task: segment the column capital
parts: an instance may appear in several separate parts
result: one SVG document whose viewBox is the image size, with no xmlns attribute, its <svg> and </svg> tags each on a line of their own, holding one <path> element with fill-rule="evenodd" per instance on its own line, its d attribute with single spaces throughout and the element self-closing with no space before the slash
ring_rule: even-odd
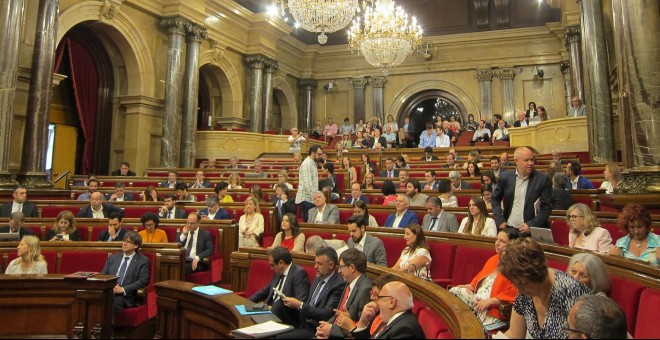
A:
<svg viewBox="0 0 660 340">
<path fill-rule="evenodd" d="M 125 0 L 105 0 L 103 5 L 101 9 L 101 15 L 107 20 L 112 20 L 117 12 L 119 11 L 119 8 L 124 1 Z"/>
<path fill-rule="evenodd" d="M 167 30 L 168 34 L 174 34 L 178 35 L 185 36 L 186 32 L 188 26 L 193 25 L 189 21 L 181 17 L 170 17 L 164 18 L 160 21 L 160 26 Z"/>
<path fill-rule="evenodd" d="M 271 73 L 272 73 L 279 68 L 278 61 L 277 61 L 273 59 L 266 59 L 264 63 L 264 72 Z"/>
<path fill-rule="evenodd" d="M 492 77 L 496 75 L 496 71 L 491 69 L 487 69 L 489 70 L 477 70 L 475 73 L 475 77 L 480 81 L 491 81 Z"/>
<path fill-rule="evenodd" d="M 570 27 L 566 27 L 564 37 L 566 45 L 570 45 L 572 43 L 579 43 L 581 40 L 581 30 L 580 26 L 568 26 Z"/>
<path fill-rule="evenodd" d="M 560 68 L 563 75 L 569 74 L 570 72 L 570 63 L 567 61 L 564 61 L 560 62 Z"/>
<path fill-rule="evenodd" d="M 518 74 L 518 70 L 514 68 L 500 68 L 502 69 L 498 69 L 495 71 L 497 76 L 501 78 L 503 80 L 511 80 Z"/>
<path fill-rule="evenodd" d="M 255 69 L 263 69 L 265 65 L 265 64 L 268 60 L 268 58 L 263 55 L 259 54 L 255 54 L 257 55 L 249 55 L 245 57 L 245 61 L 249 66 L 250 68 Z"/>
<path fill-rule="evenodd" d="M 368 82 L 368 80 L 366 77 L 352 78 L 348 77 L 344 79 L 353 86 L 354 90 L 356 88 L 364 88 Z"/>
<path fill-rule="evenodd" d="M 368 83 L 374 88 L 383 88 L 385 83 L 387 82 L 387 77 L 385 76 L 379 76 L 375 77 L 371 77 L 368 79 Z"/>
<path fill-rule="evenodd" d="M 298 83 L 299 87 L 310 90 L 316 89 L 317 87 L 318 82 L 314 79 L 300 79 Z"/>
<path fill-rule="evenodd" d="M 200 42 L 208 37 L 208 33 L 207 29 L 203 27 L 196 24 L 191 24 L 186 26 L 187 38 L 186 40 L 189 42 L 195 42 L 200 43 Z"/>
<path fill-rule="evenodd" d="M 216 41 L 211 41 L 211 46 L 212 58 L 213 62 L 217 64 L 223 59 L 226 48 Z"/>
</svg>

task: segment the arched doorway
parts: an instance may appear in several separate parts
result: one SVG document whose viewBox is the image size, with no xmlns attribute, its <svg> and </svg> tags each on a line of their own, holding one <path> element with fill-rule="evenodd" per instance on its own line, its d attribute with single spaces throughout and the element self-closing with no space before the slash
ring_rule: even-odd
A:
<svg viewBox="0 0 660 340">
<path fill-rule="evenodd" d="M 450 93 L 442 90 L 426 90 L 417 93 L 409 98 L 402 106 L 397 116 L 398 125 L 403 127 L 404 119 L 407 115 L 410 119 L 410 123 L 412 126 L 412 133 L 415 137 L 415 143 L 419 143 L 419 136 L 424 129 L 426 124 L 430 122 L 434 124 L 443 120 L 448 120 L 453 117 L 462 124 L 463 118 L 466 114 L 467 110 L 463 104 L 457 97 Z"/>
</svg>

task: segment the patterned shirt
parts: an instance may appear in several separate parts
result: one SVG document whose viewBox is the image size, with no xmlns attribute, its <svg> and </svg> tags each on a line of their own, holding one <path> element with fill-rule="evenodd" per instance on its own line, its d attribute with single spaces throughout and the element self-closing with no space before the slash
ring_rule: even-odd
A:
<svg viewBox="0 0 660 340">
<path fill-rule="evenodd" d="M 658 259 L 656 254 L 656 250 L 660 245 L 660 237 L 652 232 L 649 232 L 648 236 L 647 249 L 641 254 L 639 258 L 632 253 L 628 250 L 630 245 L 631 239 L 630 234 L 627 235 L 619 239 L 616 243 L 616 247 L 620 249 L 622 253 L 624 258 L 644 261 L 648 262 L 652 265 L 656 266 L 660 265 L 660 261 Z"/>
<path fill-rule="evenodd" d="M 296 196 L 295 203 L 299 204 L 304 201 L 312 202 L 312 196 L 314 192 L 318 191 L 318 171 L 316 163 L 313 159 L 308 156 L 301 165 L 299 169 L 299 175 L 298 190 Z"/>
</svg>

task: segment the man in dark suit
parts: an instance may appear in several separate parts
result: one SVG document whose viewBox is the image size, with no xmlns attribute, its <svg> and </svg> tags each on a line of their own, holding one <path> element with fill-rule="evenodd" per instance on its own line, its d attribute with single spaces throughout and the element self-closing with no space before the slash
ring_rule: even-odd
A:
<svg viewBox="0 0 660 340">
<path fill-rule="evenodd" d="M 13 196 L 13 200 L 0 206 L 0 217 L 10 217 L 12 213 L 17 211 L 22 212 L 25 217 L 39 217 L 38 210 L 35 203 L 27 201 L 27 192 L 25 188 L 21 186 L 17 186 L 14 190 L 12 196 Z"/>
<path fill-rule="evenodd" d="M 214 252 L 212 237 L 208 231 L 199 228 L 199 221 L 201 220 L 201 216 L 195 212 L 191 212 L 187 217 L 187 222 L 180 233 L 177 236 L 176 240 L 182 243 L 186 251 L 186 265 L 185 270 L 187 274 L 198 271 L 204 271 L 208 268 L 203 262 L 204 258 L 211 256 Z"/>
<path fill-rule="evenodd" d="M 211 183 L 207 180 L 205 178 L 205 174 L 203 170 L 198 170 L 196 173 L 196 181 L 190 184 L 189 183 L 189 188 L 194 189 L 210 188 L 212 187 Z"/>
<path fill-rule="evenodd" d="M 8 226 L 0 227 L 0 233 L 19 233 L 19 239 L 21 239 L 27 235 L 34 235 L 34 232 L 30 229 L 22 227 L 25 219 L 24 213 L 17 211 L 11 214 L 9 220 Z"/>
<path fill-rule="evenodd" d="M 369 301 L 372 284 L 371 280 L 366 276 L 367 262 L 366 255 L 362 252 L 354 248 L 349 248 L 341 254 L 339 262 L 338 271 L 346 283 L 346 287 L 343 292 L 339 304 L 335 309 L 343 312 L 347 312 L 351 320 L 359 320 L 362 310 Z M 335 324 L 336 314 L 326 322 L 320 322 L 316 335 L 320 338 L 345 338 L 349 333 Z"/>
<path fill-rule="evenodd" d="M 423 190 L 438 191 L 439 181 L 436 180 L 436 174 L 435 170 L 426 170 L 425 173 L 425 177 L 426 181 L 424 182 L 422 186 L 422 190 Z"/>
<path fill-rule="evenodd" d="M 82 218 L 108 218 L 112 212 L 119 211 L 117 212 L 122 213 L 121 209 L 116 207 L 112 204 L 103 202 L 103 194 L 97 191 L 91 194 L 90 199 L 90 205 L 84 207 L 77 212 L 77 217 Z"/>
<path fill-rule="evenodd" d="M 518 120 L 514 122 L 513 127 L 515 128 L 520 127 L 524 127 L 529 126 L 529 119 L 525 118 L 525 113 L 521 111 L 520 110 L 517 114 Z"/>
<path fill-rule="evenodd" d="M 419 224 L 418 218 L 417 214 L 409 210 L 408 208 L 410 204 L 410 198 L 405 194 L 398 194 L 397 197 L 395 206 L 397 212 L 388 216 L 384 226 L 392 228 L 404 228 L 411 224 Z"/>
<path fill-rule="evenodd" d="M 102 232 L 97 241 L 118 241 L 123 240 L 128 232 L 128 230 L 121 228 L 122 218 L 123 220 L 123 213 L 116 211 L 110 214 L 108 220 L 108 228 Z"/>
<path fill-rule="evenodd" d="M 159 212 L 159 217 L 167 219 L 181 219 L 186 218 L 185 209 L 176 206 L 176 196 L 171 193 L 166 195 L 165 194 L 164 203 Z"/>
<path fill-rule="evenodd" d="M 386 251 L 383 243 L 380 239 L 367 234 L 366 231 L 365 218 L 358 215 L 353 215 L 347 220 L 348 229 L 350 237 L 347 242 L 347 248 L 355 248 L 365 253 L 368 262 L 384 266 L 387 266 Z"/>
<path fill-rule="evenodd" d="M 535 159 L 532 150 L 526 147 L 520 147 L 515 150 L 514 157 L 516 164 L 516 171 L 505 172 L 501 175 L 499 183 L 494 189 L 491 199 L 493 217 L 500 229 L 508 225 L 518 229 L 522 235 L 529 236 L 529 227 L 548 227 L 547 222 L 552 209 L 552 193 L 550 180 L 548 176 L 534 169 Z M 525 192 L 525 196 L 515 194 L 518 192 Z M 526 190 L 521 190 L 518 186 L 522 186 Z M 502 200 L 505 204 L 502 211 Z"/>
<path fill-rule="evenodd" d="M 352 184 L 351 185 L 351 197 L 346 198 L 343 202 L 345 204 L 352 204 L 359 200 L 365 203 L 365 204 L 369 204 L 370 202 L 369 198 L 366 196 L 362 194 L 361 184 L 359 183 L 354 183 Z"/>
<path fill-rule="evenodd" d="M 290 192 L 287 186 L 281 183 L 277 185 L 276 193 L 279 192 L 279 194 L 274 195 L 275 197 L 271 197 L 271 201 L 277 210 L 277 216 L 278 228 L 283 216 L 288 213 L 295 215 L 297 214 L 297 209 L 294 198 L 290 198 Z"/>
<path fill-rule="evenodd" d="M 293 262 L 291 254 L 288 249 L 281 246 L 268 250 L 268 260 L 271 267 L 275 273 L 271 282 L 253 295 L 248 299 L 254 302 L 263 302 L 271 307 L 271 312 L 281 319 L 283 323 L 295 326 L 301 325 L 301 315 L 296 308 L 287 307 L 283 300 L 284 297 L 278 294 L 275 289 L 279 290 L 287 297 L 294 298 L 299 301 L 307 301 L 309 292 L 309 278 L 306 271 L 301 267 Z"/>
<path fill-rule="evenodd" d="M 375 128 L 373 131 L 374 137 L 372 145 L 371 143 L 371 148 L 374 149 L 383 149 L 387 148 L 387 140 L 383 135 L 382 137 L 380 128 Z"/>
<path fill-rule="evenodd" d="M 438 196 L 429 196 L 426 200 L 425 205 L 429 213 L 424 216 L 421 226 L 423 230 L 427 231 L 450 232 L 458 232 L 459 226 L 456 216 L 453 214 L 446 212 L 442 209 L 442 202 Z"/>
<path fill-rule="evenodd" d="M 462 182 L 461 177 L 461 175 L 459 171 L 454 170 L 449 173 L 448 177 L 450 180 L 452 184 L 453 190 L 467 190 L 472 189 L 471 185 L 467 182 Z"/>
<path fill-rule="evenodd" d="M 130 170 L 130 164 L 127 162 L 122 162 L 120 168 L 121 169 L 116 170 L 111 173 L 111 176 L 136 176 L 136 173 Z"/>
<path fill-rule="evenodd" d="M 385 162 L 385 167 L 386 169 L 381 171 L 378 177 L 394 178 L 398 178 L 399 174 L 399 170 L 398 169 L 394 169 L 394 162 L 392 158 L 387 158 Z"/>
<path fill-rule="evenodd" d="M 211 196 L 206 201 L 207 208 L 200 210 L 201 220 L 215 220 L 230 219 L 229 215 L 224 209 L 219 206 L 219 200 L 217 196 Z"/>
<path fill-rule="evenodd" d="M 422 339 L 426 338 L 422 328 L 418 321 L 416 316 L 412 313 L 413 303 L 413 299 L 411 291 L 404 283 L 398 281 L 394 281 L 384 285 L 376 301 L 368 303 L 363 312 L 355 330 L 351 332 L 355 339 Z M 382 322 L 374 334 L 370 334 L 370 327 L 368 327 L 375 317 L 377 313 L 376 311 L 380 311 Z"/>
<path fill-rule="evenodd" d="M 118 202 L 125 201 L 133 201 L 134 199 L 135 198 L 131 195 L 125 192 L 125 186 L 124 182 L 116 182 L 115 187 L 115 192 L 110 195 L 108 195 L 107 200 L 108 201 L 115 202 L 120 201 Z"/>
<path fill-rule="evenodd" d="M 429 146 L 428 146 L 424 148 L 425 155 L 420 158 L 421 161 L 434 161 L 438 160 L 438 157 L 437 157 L 432 154 L 433 150 L 433 147 Z"/>
<path fill-rule="evenodd" d="M 177 175 L 176 171 L 173 171 L 173 170 L 168 172 L 168 180 L 161 183 L 160 182 L 160 187 L 169 188 L 173 189 L 181 182 L 177 180 Z"/>
<path fill-rule="evenodd" d="M 507 152 L 503 152 L 500 156 L 500 167 L 511 166 L 515 166 L 515 163 L 509 161 L 509 157 Z"/>
<path fill-rule="evenodd" d="M 142 243 L 142 237 L 136 232 L 132 231 L 127 233 L 123 240 L 122 247 L 122 252 L 110 256 L 100 274 L 113 275 L 117 275 L 119 278 L 116 285 L 113 289 L 114 296 L 113 303 L 113 310 L 115 315 L 127 307 L 133 307 L 141 304 L 142 300 L 137 294 L 138 289 L 145 287 L 149 284 L 150 263 L 147 257 L 139 253 L 138 251 Z"/>
<path fill-rule="evenodd" d="M 278 335 L 277 338 L 284 339 L 309 339 L 314 337 L 319 322 L 329 320 L 334 314 L 334 309 L 339 303 L 345 288 L 345 283 L 342 277 L 337 273 L 338 257 L 336 251 L 331 247 L 324 247 L 317 250 L 315 256 L 315 263 L 316 277 L 313 282 L 309 291 L 309 298 L 304 302 L 292 297 L 282 298 L 285 306 L 289 308 L 298 310 L 302 321 L 296 330 Z"/>
</svg>

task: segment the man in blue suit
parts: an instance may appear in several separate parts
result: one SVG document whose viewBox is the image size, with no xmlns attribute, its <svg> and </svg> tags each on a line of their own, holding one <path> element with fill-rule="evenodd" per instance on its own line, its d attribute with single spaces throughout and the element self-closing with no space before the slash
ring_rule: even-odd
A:
<svg viewBox="0 0 660 340">
<path fill-rule="evenodd" d="M 200 214 L 203 220 L 215 220 L 230 219 L 229 214 L 223 209 L 219 205 L 219 199 L 216 195 L 212 197 L 209 197 L 206 201 L 207 208 L 200 210 Z"/>
<path fill-rule="evenodd" d="M 136 232 L 132 231 L 127 233 L 123 240 L 122 247 L 122 252 L 110 256 L 101 272 L 101 274 L 118 276 L 117 284 L 113 289 L 114 296 L 113 303 L 113 310 L 115 315 L 127 307 L 133 307 L 141 304 L 142 300 L 137 294 L 138 289 L 145 287 L 149 284 L 149 275 L 150 271 L 149 260 L 146 256 L 142 255 L 138 251 L 142 243 L 142 237 Z"/>
<path fill-rule="evenodd" d="M 370 202 L 369 198 L 366 196 L 362 194 L 361 186 L 360 183 L 353 183 L 351 186 L 351 197 L 346 198 L 343 202 L 345 204 L 352 204 L 359 200 L 364 202 L 365 204 L 369 204 Z"/>
<path fill-rule="evenodd" d="M 186 274 L 199 271 L 203 271 L 207 269 L 207 265 L 203 264 L 203 259 L 212 255 L 213 255 L 214 251 L 212 238 L 209 232 L 199 228 L 199 221 L 201 220 L 201 216 L 195 212 L 191 212 L 187 217 L 186 226 L 183 227 L 181 232 L 177 236 L 176 240 L 182 243 L 186 251 L 186 263 L 185 270 Z"/>
<path fill-rule="evenodd" d="M 593 183 L 586 178 L 581 175 L 581 166 L 578 162 L 572 161 L 568 163 L 566 170 L 567 176 L 569 174 L 570 180 L 567 184 L 567 189 L 594 189 Z"/>
<path fill-rule="evenodd" d="M 275 292 L 275 287 L 279 290 L 287 297 L 296 299 L 300 301 L 307 301 L 309 290 L 309 278 L 306 271 L 300 266 L 292 262 L 292 256 L 288 249 L 281 246 L 268 250 L 268 260 L 271 267 L 275 273 L 271 282 L 253 295 L 248 299 L 254 302 L 263 302 L 271 307 L 271 312 L 281 319 L 283 323 L 298 327 L 301 323 L 301 314 L 297 309 L 286 306 L 282 296 Z"/>
<path fill-rule="evenodd" d="M 389 215 L 385 223 L 385 227 L 398 228 L 404 228 L 411 224 L 419 224 L 418 218 L 417 214 L 412 211 L 408 210 L 410 203 L 410 199 L 407 195 L 403 194 L 397 194 L 396 205 L 395 205 L 397 212 L 394 214 Z"/>
</svg>

